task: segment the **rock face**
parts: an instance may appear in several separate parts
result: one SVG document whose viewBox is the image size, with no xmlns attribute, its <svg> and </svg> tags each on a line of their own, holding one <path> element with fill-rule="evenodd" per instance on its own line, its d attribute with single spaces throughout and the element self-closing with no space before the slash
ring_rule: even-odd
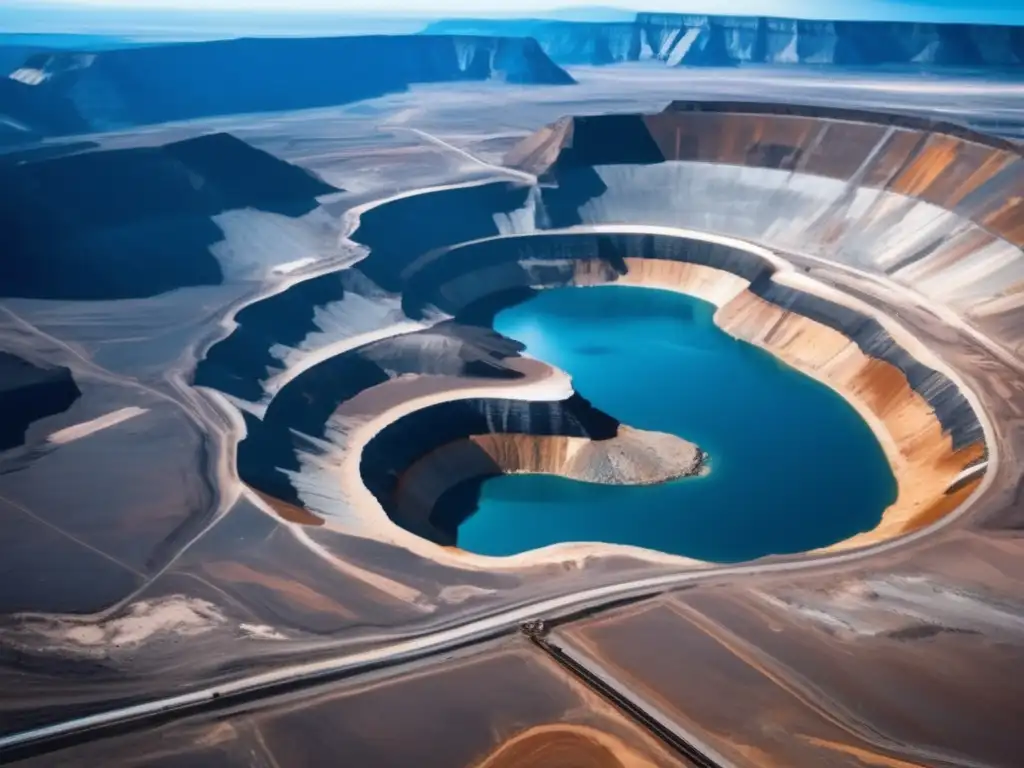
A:
<svg viewBox="0 0 1024 768">
<path fill-rule="evenodd" d="M 534 20 L 446 20 L 429 26 L 427 33 L 520 35 L 534 38 L 555 62 L 568 65 L 597 65 L 646 60 L 662 61 L 670 66 L 730 66 L 740 64 L 810 64 L 843 66 L 912 65 L 1020 67 L 1024 62 L 1024 28 L 1010 26 L 858 21 L 812 21 L 787 18 L 640 13 L 634 22 L 587 23 Z"/>
<path fill-rule="evenodd" d="M 32 55 L 9 77 L 38 92 L 40 101 L 72 109 L 67 121 L 76 120 L 95 132 L 147 124 L 229 114 L 303 109 L 338 105 L 403 90 L 416 83 L 499 80 L 514 83 L 569 84 L 574 80 L 546 56 L 534 40 L 519 38 L 428 36 L 372 36 L 313 39 L 245 39 L 142 47 L 84 53 L 51 52 Z M 51 132 L 67 132 L 69 126 L 51 125 Z"/>
<path fill-rule="evenodd" d="M 444 495 L 461 484 L 503 474 L 550 474 L 585 482 L 612 485 L 648 485 L 691 476 L 700 473 L 704 457 L 696 446 L 673 435 L 620 427 L 618 435 L 604 440 L 576 437 L 535 435 L 528 433 L 482 434 L 448 443 L 428 453 L 402 472 L 396 488 L 380 500 L 392 518 L 406 529 L 441 545 L 456 546 L 458 524 L 475 510 L 464 504 L 455 503 Z"/>
<path fill-rule="evenodd" d="M 263 492 L 345 529 L 421 547 L 424 539 L 451 544 L 460 521 L 449 491 L 461 481 L 506 472 L 553 472 L 593 482 L 655 482 L 699 470 L 700 449 L 661 434 L 633 432 L 574 395 L 570 383 L 489 330 L 495 312 L 548 287 L 618 283 L 681 291 L 715 304 L 717 325 L 833 388 L 857 408 L 887 453 L 899 494 L 876 529 L 841 546 L 864 544 L 917 530 L 957 508 L 978 486 L 988 456 L 983 421 L 946 367 L 893 319 L 812 277 L 821 268 L 833 283 L 883 280 L 894 307 L 904 300 L 992 333 L 985 343 L 1020 348 L 1024 234 L 1019 225 L 1023 178 L 1020 147 L 939 122 L 846 110 L 754 104 L 676 103 L 661 114 L 566 118 L 525 139 L 505 162 L 539 177 L 539 183 L 487 182 L 393 199 L 363 212 L 351 239 L 367 249 L 365 258 L 343 272 L 300 283 L 238 315 L 239 328 L 208 352 L 196 380 L 227 392 L 245 407 L 248 436 L 238 449 L 242 479 Z"/>
<path fill-rule="evenodd" d="M 659 114 L 578 118 L 562 121 L 542 131 L 511 152 L 506 162 L 558 181 L 544 190 L 532 220 L 556 227 L 641 221 L 650 225 L 690 228 L 762 243 L 781 252 L 797 253 L 889 278 L 964 316 L 1013 352 L 1024 350 L 1024 156 L 1019 145 L 951 125 L 923 119 L 830 108 L 727 102 L 677 102 Z M 524 232 L 539 228 L 536 223 L 506 229 Z M 620 150 L 615 138 L 629 136 Z"/>
<path fill-rule="evenodd" d="M 630 429 L 575 394 L 548 393 L 541 399 L 511 399 L 496 392 L 526 384 L 530 371 L 522 367 L 521 345 L 478 325 L 443 321 L 427 329 L 367 343 L 324 359 L 286 382 L 270 400 L 260 417 L 246 413 L 247 435 L 238 448 L 239 477 L 266 496 L 296 507 L 310 503 L 309 488 L 339 500 L 353 496 L 340 491 L 339 474 L 362 484 L 392 520 L 406 530 L 441 545 L 453 544 L 459 519 L 434 517 L 435 504 L 447 491 L 464 480 L 515 472 L 556 474 L 585 481 L 612 484 L 649 484 L 697 474 L 704 458 L 698 447 L 674 435 Z M 248 333 L 260 327 L 253 319 L 241 318 L 249 330 L 214 347 L 197 371 L 196 382 L 253 402 L 260 385 L 255 364 L 248 376 L 231 376 L 228 372 L 247 373 L 241 339 L 249 338 L 252 349 L 260 346 Z M 494 397 L 464 397 L 459 390 L 466 386 L 496 389 Z M 352 464 L 352 476 L 335 470 L 320 479 L 320 470 L 325 466 Z M 409 411 L 404 403 L 426 396 L 429 401 Z M 312 504 L 324 517 L 337 517 L 337 511 Z M 537 373 L 548 374 L 547 366 L 530 360 Z M 289 303 L 273 296 L 271 305 L 285 309 Z M 287 323 L 287 311 L 277 318 Z"/>
<path fill-rule="evenodd" d="M 465 321 L 477 314 L 480 302 L 509 288 L 617 283 L 665 288 L 700 297 L 719 306 L 714 321 L 729 334 L 760 347 L 833 388 L 854 405 L 876 433 L 890 461 L 900 491 L 875 531 L 846 545 L 881 539 L 914 530 L 947 512 L 952 498 L 963 498 L 974 486 L 965 489 L 956 484 L 964 471 L 986 457 L 982 426 L 967 399 L 946 376 L 919 361 L 876 319 L 844 303 L 815 295 L 812 281 L 800 286 L 802 276 L 780 272 L 775 260 L 739 245 L 690 239 L 681 235 L 561 233 L 501 238 L 454 247 L 409 273 L 405 295 L 419 306 L 436 307 Z M 466 449 L 431 458 L 426 465 L 439 473 L 443 466 L 470 466 Z M 412 470 L 419 485 L 424 468 Z M 405 509 L 417 505 L 406 500 Z"/>
<path fill-rule="evenodd" d="M 552 474 L 587 482 L 617 485 L 646 485 L 698 474 L 705 458 L 699 447 L 673 435 L 628 428 L 601 412 L 577 394 L 563 401 L 531 402 L 492 398 L 447 402 L 421 409 L 389 425 L 368 443 L 362 456 L 361 473 L 365 483 L 391 518 L 408 531 L 443 545 L 455 545 L 458 525 L 474 509 L 437 505 L 446 492 L 464 481 L 515 473 Z"/>
<path fill-rule="evenodd" d="M 285 219 L 298 219 L 317 208 L 316 197 L 339 191 L 306 171 L 286 163 L 227 134 L 212 134 L 156 147 L 91 152 L 53 158 L 14 154 L 0 158 L 0 224 L 5 234 L 5 254 L 0 263 L 0 296 L 57 299 L 112 299 L 145 297 L 186 286 L 218 284 L 224 279 L 225 266 L 213 253 L 226 244 L 226 233 L 218 219 L 233 211 L 261 211 Z"/>
</svg>

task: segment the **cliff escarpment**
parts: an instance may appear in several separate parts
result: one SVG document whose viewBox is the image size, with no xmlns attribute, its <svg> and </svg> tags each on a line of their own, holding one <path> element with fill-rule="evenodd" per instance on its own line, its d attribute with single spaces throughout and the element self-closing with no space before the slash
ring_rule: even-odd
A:
<svg viewBox="0 0 1024 768">
<path fill-rule="evenodd" d="M 741 64 L 806 64 L 854 67 L 895 65 L 1016 68 L 1024 64 L 1024 28 L 1012 26 L 897 22 L 804 20 L 791 18 L 659 13 L 639 13 L 633 22 L 579 22 L 530 19 L 521 20 L 450 19 L 430 25 L 425 31 L 432 34 L 495 34 L 535 38 L 556 63 L 570 65 L 596 65 L 655 60 L 670 66 L 733 66 Z"/>
<path fill-rule="evenodd" d="M 33 91 L 36 100 L 71 110 L 71 124 L 51 126 L 54 131 L 78 130 L 105 131 L 141 125 L 221 115 L 306 109 L 339 105 L 403 90 L 418 83 L 500 80 L 511 83 L 570 84 L 574 79 L 550 60 L 533 39 L 456 36 L 370 36 L 314 39 L 259 38 L 149 46 L 82 53 L 61 51 L 33 54 L 10 77 Z"/>
<path fill-rule="evenodd" d="M 776 257 L 762 249 L 675 234 L 553 232 L 515 237 L 500 236 L 438 251 L 399 270 L 404 318 L 452 317 L 429 328 L 360 345 L 314 365 L 285 385 L 271 400 L 262 418 L 247 415 L 248 435 L 238 449 L 241 478 L 268 496 L 308 509 L 335 523 L 377 507 L 395 524 L 418 537 L 443 545 L 456 544 L 458 525 L 471 510 L 450 503 L 445 494 L 463 482 L 507 473 L 542 472 L 589 482 L 639 484 L 660 482 L 697 473 L 705 459 L 698 448 L 673 436 L 628 429 L 577 396 L 527 389 L 539 372 L 521 368 L 520 346 L 487 330 L 494 312 L 543 287 L 618 283 L 674 290 L 707 300 L 719 307 L 714 322 L 732 336 L 760 347 L 837 391 L 857 409 L 881 442 L 897 482 L 898 496 L 875 529 L 843 545 L 862 544 L 912 532 L 946 514 L 976 488 L 980 477 L 971 469 L 986 458 L 984 432 L 972 406 L 950 378 L 919 360 L 875 318 L 861 309 L 814 293 Z M 368 496 L 343 491 L 345 483 L 367 490 Z M 338 502 L 349 510 L 337 518 Z"/>
</svg>

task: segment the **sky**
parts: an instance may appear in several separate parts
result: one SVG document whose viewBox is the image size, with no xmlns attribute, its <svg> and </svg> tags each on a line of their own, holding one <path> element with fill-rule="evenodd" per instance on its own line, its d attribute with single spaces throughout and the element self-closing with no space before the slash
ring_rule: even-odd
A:
<svg viewBox="0 0 1024 768">
<path fill-rule="evenodd" d="M 263 10 L 307 10 L 370 13 L 386 10 L 390 12 L 403 11 L 435 17 L 439 11 L 472 14 L 485 10 L 522 13 L 554 8 L 606 5 L 636 10 L 662 10 L 679 12 L 832 16 L 857 14 L 866 16 L 911 14 L 919 16 L 980 13 L 984 14 L 999 13 L 1013 14 L 1019 11 L 1024 0 L 728 0 L 622 0 L 604 3 L 592 0 L 463 0 L 29 0 L 34 6 L 69 5 L 92 8 L 117 6 L 138 10 L 143 8 Z"/>
<path fill-rule="evenodd" d="M 801 18 L 862 19 L 1024 24 L 1024 0 L 0 0 L 0 30 L 14 32 L 37 23 L 49 26 L 57 23 L 87 27 L 91 23 L 101 25 L 168 14 L 178 17 L 194 14 L 198 16 L 227 12 L 252 19 L 263 13 L 294 17 L 316 13 L 372 15 L 376 16 L 396 14 L 432 19 L 449 16 L 514 15 L 519 16 L 542 15 L 545 10 L 580 8 L 581 19 L 586 17 L 585 7 L 612 6 L 626 10 L 790 16 Z"/>
</svg>

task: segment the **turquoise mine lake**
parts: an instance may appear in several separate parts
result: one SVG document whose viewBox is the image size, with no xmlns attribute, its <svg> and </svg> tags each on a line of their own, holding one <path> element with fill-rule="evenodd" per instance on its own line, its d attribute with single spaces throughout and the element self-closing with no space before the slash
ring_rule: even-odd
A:
<svg viewBox="0 0 1024 768">
<path fill-rule="evenodd" d="M 650 486 L 604 486 L 544 475 L 506 475 L 454 490 L 453 495 L 479 496 L 477 510 L 458 529 L 458 546 L 485 555 L 509 555 L 561 542 L 600 542 L 633 545 L 711 561 L 729 562 L 823 547 L 874 527 L 896 495 L 896 484 L 880 444 L 853 407 L 833 391 L 754 346 L 731 337 L 713 324 L 714 305 L 673 292 L 631 287 L 609 287 L 552 289 L 497 314 L 494 329 L 525 344 L 528 354 L 569 372 L 579 393 L 623 423 L 637 428 L 670 432 L 696 443 L 710 455 L 711 474 Z"/>
</svg>

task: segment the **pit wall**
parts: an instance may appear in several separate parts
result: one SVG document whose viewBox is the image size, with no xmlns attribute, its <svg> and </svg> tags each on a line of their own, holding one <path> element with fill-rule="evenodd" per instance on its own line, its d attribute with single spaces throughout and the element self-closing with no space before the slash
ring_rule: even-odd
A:
<svg viewBox="0 0 1024 768">
<path fill-rule="evenodd" d="M 606 484 L 653 484 L 699 473 L 704 457 L 698 447 L 674 435 L 631 428 L 621 424 L 576 394 L 564 400 L 540 401 L 511 400 L 502 397 L 461 399 L 430 405 L 405 416 L 386 426 L 365 445 L 360 464 L 361 480 L 393 522 L 408 531 L 441 545 L 453 545 L 461 518 L 437 518 L 434 508 L 442 495 L 464 481 L 515 473 L 552 474 L 583 481 Z"/>
<path fill-rule="evenodd" d="M 695 296 L 718 306 L 714 323 L 732 336 L 765 349 L 788 364 L 832 388 L 847 400 L 869 424 L 885 451 L 898 486 L 898 499 L 885 511 L 877 528 L 828 548 L 834 550 L 866 545 L 918 530 L 952 511 L 974 491 L 981 478 L 953 487 L 964 470 L 985 457 L 984 441 L 977 439 L 955 448 L 953 435 L 945 431 L 928 401 L 911 387 L 906 375 L 896 366 L 865 353 L 854 340 L 820 322 L 788 310 L 755 294 L 741 278 L 714 267 L 626 258 L 627 274 L 611 281 L 591 263 L 581 264 L 576 276 L 577 285 L 593 285 L 610 282 L 667 289 Z"/>
<path fill-rule="evenodd" d="M 1024 298 L 1024 157 L 1020 145 L 951 124 L 923 118 L 812 106 L 718 102 L 675 102 L 662 113 L 565 118 L 527 138 L 506 156 L 507 164 L 547 179 L 535 227 L 549 229 L 585 224 L 628 222 L 693 228 L 735 236 L 843 266 L 887 276 L 943 308 L 952 310 L 1012 353 L 1024 350 L 1021 315 Z"/>
<path fill-rule="evenodd" d="M 593 285 L 617 283 L 675 290 L 716 304 L 715 322 L 728 334 L 758 346 L 836 391 L 855 407 L 875 433 L 887 455 L 898 486 L 898 496 L 875 529 L 834 546 L 832 550 L 865 545 L 918 530 L 954 510 L 977 488 L 981 474 L 969 471 L 986 459 L 986 449 L 980 422 L 966 398 L 948 378 L 924 365 L 895 341 L 878 322 L 851 307 L 784 284 L 779 278 L 780 261 L 757 249 L 746 250 L 735 245 L 666 235 L 551 233 L 533 236 L 501 238 L 454 248 L 421 265 L 409 278 L 404 298 L 410 313 L 431 306 L 456 315 L 467 314 L 497 290 L 524 286 Z"/>
<path fill-rule="evenodd" d="M 498 433 L 475 435 L 443 445 L 417 461 L 400 476 L 389 514 L 404 527 L 430 521 L 434 541 L 454 544 L 458 521 L 438 519 L 433 515 L 438 502 L 444 494 L 462 482 L 506 474 L 550 474 L 584 482 L 612 485 L 650 485 L 700 473 L 704 458 L 700 448 L 673 435 L 620 427 L 615 437 L 602 440 L 562 436 L 549 436 L 519 433 Z"/>
</svg>

